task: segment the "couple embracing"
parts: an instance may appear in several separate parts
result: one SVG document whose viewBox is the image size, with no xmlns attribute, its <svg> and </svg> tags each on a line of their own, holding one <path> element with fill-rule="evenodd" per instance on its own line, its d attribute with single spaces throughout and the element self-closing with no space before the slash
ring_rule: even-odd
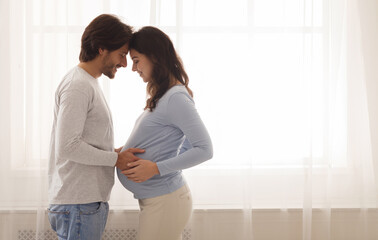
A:
<svg viewBox="0 0 378 240">
<path fill-rule="evenodd" d="M 139 203 L 140 208 L 138 240 L 178 240 L 191 215 L 192 209 L 192 200 L 190 190 L 180 170 L 192 167 L 212 158 L 212 145 L 210 137 L 195 107 L 192 92 L 188 85 L 189 80 L 181 60 L 168 36 L 156 27 L 144 27 L 134 33 L 132 28 L 113 15 L 103 14 L 93 20 L 85 29 L 81 41 L 80 63 L 69 71 L 63 78 L 55 93 L 54 119 L 51 136 L 48 173 L 49 187 L 49 203 L 48 216 L 52 228 L 60 239 L 100 240 L 106 224 L 109 210 L 108 202 L 113 184 L 115 168 L 119 179 L 126 189 L 132 192 Z M 127 66 L 126 54 L 130 54 L 132 61 L 132 71 L 136 71 L 147 85 L 147 98 L 143 113 L 137 119 L 133 130 L 123 147 L 114 149 L 112 115 L 97 79 L 103 74 L 112 79 L 119 68 Z"/>
</svg>

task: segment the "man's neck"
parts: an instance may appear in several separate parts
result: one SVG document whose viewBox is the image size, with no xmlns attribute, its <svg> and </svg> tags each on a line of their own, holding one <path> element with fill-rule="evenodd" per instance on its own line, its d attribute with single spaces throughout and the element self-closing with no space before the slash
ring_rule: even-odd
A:
<svg viewBox="0 0 378 240">
<path fill-rule="evenodd" d="M 97 59 L 87 62 L 81 62 L 77 65 L 83 69 L 93 77 L 97 79 L 98 78 L 102 75 L 102 73 L 98 64 L 96 60 Z"/>
</svg>

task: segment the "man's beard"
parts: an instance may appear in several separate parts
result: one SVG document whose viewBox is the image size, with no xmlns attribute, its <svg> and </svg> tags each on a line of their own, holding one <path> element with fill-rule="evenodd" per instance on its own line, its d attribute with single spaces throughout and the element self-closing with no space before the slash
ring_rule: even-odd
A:
<svg viewBox="0 0 378 240">
<path fill-rule="evenodd" d="M 117 65 L 113 65 L 109 60 L 109 56 L 106 56 L 103 61 L 103 66 L 104 64 L 103 68 L 102 73 L 111 79 L 113 79 L 115 77 L 114 68 L 117 68 Z"/>
<path fill-rule="evenodd" d="M 103 72 L 103 74 L 107 76 L 108 78 L 113 79 L 115 76 L 115 72 L 114 74 L 113 69 L 116 67 L 114 66 L 110 66 L 112 67 L 106 66 L 105 65 Z"/>
</svg>

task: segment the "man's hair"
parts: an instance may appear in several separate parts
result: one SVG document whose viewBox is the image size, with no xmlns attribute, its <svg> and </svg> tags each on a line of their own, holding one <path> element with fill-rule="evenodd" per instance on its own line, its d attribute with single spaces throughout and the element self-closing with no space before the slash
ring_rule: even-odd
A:
<svg viewBox="0 0 378 240">
<path fill-rule="evenodd" d="M 130 41 L 133 31 L 132 27 L 124 23 L 117 17 L 113 15 L 106 14 L 102 14 L 97 17 L 86 27 L 81 40 L 81 50 L 79 58 L 80 62 L 87 62 L 93 60 L 99 53 L 99 49 L 105 49 L 109 51 L 113 51 L 118 49 Z"/>
</svg>

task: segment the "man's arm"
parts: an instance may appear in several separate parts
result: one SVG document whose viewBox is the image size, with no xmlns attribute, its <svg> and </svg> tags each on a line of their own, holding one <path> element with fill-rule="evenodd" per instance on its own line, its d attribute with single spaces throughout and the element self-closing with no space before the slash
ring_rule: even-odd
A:
<svg viewBox="0 0 378 240">
<path fill-rule="evenodd" d="M 90 100 L 89 96 L 80 90 L 67 90 L 60 95 L 60 105 L 57 118 L 56 149 L 56 153 L 59 158 L 66 158 L 81 164 L 103 166 L 115 166 L 123 170 L 127 168 L 127 164 L 140 158 L 135 157 L 133 153 L 141 153 L 145 151 L 141 149 L 129 149 L 123 152 L 122 153 L 102 150 L 93 146 L 82 140 L 82 135 L 88 112 Z"/>
</svg>

